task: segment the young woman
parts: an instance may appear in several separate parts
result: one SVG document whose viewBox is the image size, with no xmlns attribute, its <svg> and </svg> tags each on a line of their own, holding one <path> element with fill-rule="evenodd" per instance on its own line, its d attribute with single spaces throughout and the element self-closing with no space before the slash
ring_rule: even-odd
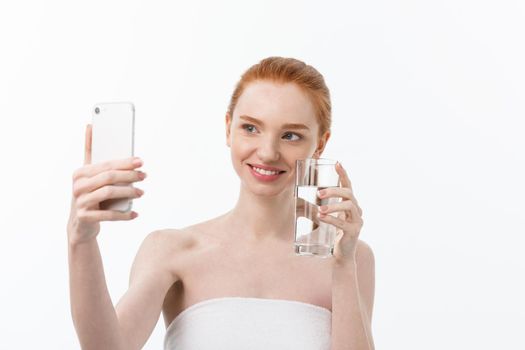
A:
<svg viewBox="0 0 525 350">
<path fill-rule="evenodd" d="M 111 198 L 139 198 L 143 192 L 136 188 L 115 186 L 114 183 L 132 183 L 144 180 L 145 174 L 137 169 L 143 164 L 130 158 L 90 164 L 91 127 L 86 128 L 85 164 L 74 172 L 72 205 L 67 230 L 68 235 L 71 307 L 74 324 L 83 349 L 141 349 L 148 339 L 162 312 L 167 329 L 164 346 L 168 350 L 245 349 L 374 349 L 371 328 L 374 293 L 374 256 L 369 246 L 358 238 L 363 223 L 361 210 L 352 192 L 351 182 L 345 169 L 339 163 L 337 167 L 342 187 L 325 190 L 319 196 L 343 198 L 341 202 L 322 208 L 319 220 L 335 225 L 339 230 L 333 257 L 326 259 L 296 256 L 293 249 L 294 183 L 295 160 L 309 157 L 320 158 L 330 136 L 331 106 L 328 89 L 321 74 L 311 66 L 293 58 L 269 57 L 246 70 L 234 91 L 225 118 L 226 142 L 231 151 L 232 164 L 241 181 L 239 199 L 234 208 L 218 217 L 182 229 L 164 229 L 151 232 L 144 240 L 132 265 L 129 288 L 114 308 L 108 293 L 97 239 L 101 221 L 134 219 L 135 214 L 99 210 L 99 202 Z M 338 212 L 338 218 L 326 214 Z"/>
</svg>

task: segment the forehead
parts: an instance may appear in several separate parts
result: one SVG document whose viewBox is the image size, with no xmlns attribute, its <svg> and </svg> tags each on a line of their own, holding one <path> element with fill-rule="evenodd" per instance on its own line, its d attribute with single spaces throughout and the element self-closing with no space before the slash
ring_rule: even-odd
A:
<svg viewBox="0 0 525 350">
<path fill-rule="evenodd" d="M 273 124 L 296 123 L 300 123 L 314 127 L 316 123 L 315 111 L 312 103 L 304 91 L 298 86 L 292 83 L 279 83 L 268 81 L 256 81 L 246 86 L 236 105 L 234 112 L 234 118 L 243 115 L 248 115 L 252 117 L 266 121 Z"/>
</svg>

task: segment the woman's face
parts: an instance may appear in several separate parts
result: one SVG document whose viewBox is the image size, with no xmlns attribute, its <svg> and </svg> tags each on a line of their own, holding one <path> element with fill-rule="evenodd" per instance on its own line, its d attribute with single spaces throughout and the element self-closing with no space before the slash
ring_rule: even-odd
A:
<svg viewBox="0 0 525 350">
<path fill-rule="evenodd" d="M 248 186 L 253 192 L 264 195 L 274 195 L 294 185 L 295 175 L 295 160 L 320 156 L 329 137 L 329 131 L 319 140 L 318 135 L 318 124 L 313 106 L 307 95 L 294 83 L 277 83 L 269 81 L 257 81 L 249 84 L 239 98 L 232 117 L 226 114 L 227 144 L 231 149 L 231 155 L 234 168 L 243 183 Z M 253 167 L 263 167 L 278 171 L 278 173 L 258 172 Z"/>
</svg>

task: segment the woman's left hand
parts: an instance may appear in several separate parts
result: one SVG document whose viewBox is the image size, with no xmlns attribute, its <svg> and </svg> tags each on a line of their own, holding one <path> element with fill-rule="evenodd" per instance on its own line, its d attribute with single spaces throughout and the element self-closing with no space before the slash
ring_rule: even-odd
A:
<svg viewBox="0 0 525 350">
<path fill-rule="evenodd" d="M 334 254 L 335 262 L 350 261 L 354 263 L 357 244 L 360 231 L 363 225 L 362 212 L 355 197 L 354 196 L 350 180 L 342 165 L 338 162 L 336 166 L 336 170 L 339 174 L 341 187 L 332 187 L 319 191 L 319 198 L 337 197 L 341 197 L 343 201 L 319 207 L 319 220 L 337 227 L 340 231 L 335 240 L 334 247 Z M 338 212 L 337 217 L 325 215 L 333 212 Z"/>
</svg>

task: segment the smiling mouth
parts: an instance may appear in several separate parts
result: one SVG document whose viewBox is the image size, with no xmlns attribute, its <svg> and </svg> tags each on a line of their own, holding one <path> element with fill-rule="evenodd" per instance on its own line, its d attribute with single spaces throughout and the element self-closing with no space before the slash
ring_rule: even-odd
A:
<svg viewBox="0 0 525 350">
<path fill-rule="evenodd" d="M 252 169 L 262 175 L 274 175 L 278 175 L 287 172 L 285 171 L 277 171 L 276 174 L 275 174 L 273 170 L 272 173 L 274 173 L 274 174 L 265 174 L 261 173 L 258 171 L 256 169 L 253 165 L 249 164 L 248 164 Z M 260 170 L 265 171 L 266 171 L 268 170 L 262 169 Z M 259 169 L 261 168 L 257 168 L 258 170 Z"/>
</svg>

